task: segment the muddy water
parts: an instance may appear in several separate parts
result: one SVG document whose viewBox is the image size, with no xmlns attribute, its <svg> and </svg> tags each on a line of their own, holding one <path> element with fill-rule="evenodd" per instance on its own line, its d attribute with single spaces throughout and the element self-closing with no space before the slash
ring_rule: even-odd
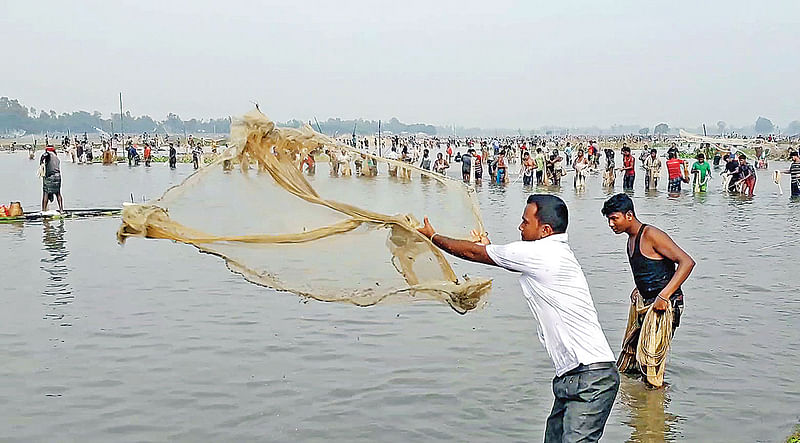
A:
<svg viewBox="0 0 800 443">
<path fill-rule="evenodd" d="M 439 303 L 359 307 L 311 302 L 249 284 L 227 270 L 219 258 L 197 253 L 194 248 L 161 241 L 132 240 L 120 248 L 113 237 L 119 223 L 114 217 L 56 222 L 0 225 L 3 306 L 0 319 L 0 439 L 47 441 L 236 440 L 297 441 L 539 441 L 551 403 L 552 367 L 541 345 L 514 275 L 501 270 L 474 268 L 470 271 L 496 279 L 486 308 L 461 316 Z M 800 237 L 800 203 L 778 194 L 767 173 L 762 173 L 754 200 L 719 194 L 717 184 L 707 196 L 645 194 L 639 181 L 634 197 L 641 218 L 666 230 L 697 259 L 698 267 L 685 285 L 686 311 L 673 343 L 665 391 L 646 392 L 637 381 L 625 378 L 604 441 L 778 441 L 788 433 L 800 414 L 800 390 L 796 382 L 800 336 L 797 326 L 800 243 L 785 243 Z M 611 233 L 599 211 L 607 192 L 599 188 L 599 177 L 590 177 L 588 192 L 576 194 L 569 182 L 556 192 L 568 202 L 571 212 L 570 241 L 586 273 L 604 329 L 615 351 L 619 351 L 632 281 L 623 250 L 626 239 Z M 64 195 L 68 207 L 119 206 L 121 201 L 156 196 L 191 172 L 187 164 L 172 172 L 166 167 L 84 166 L 63 162 Z M 481 185 L 478 192 L 488 231 L 494 242 L 514 241 L 526 192 L 518 182 L 512 186 Z M 34 164 L 23 154 L 0 154 L 0 200 L 20 200 L 31 211 L 41 198 Z"/>
</svg>

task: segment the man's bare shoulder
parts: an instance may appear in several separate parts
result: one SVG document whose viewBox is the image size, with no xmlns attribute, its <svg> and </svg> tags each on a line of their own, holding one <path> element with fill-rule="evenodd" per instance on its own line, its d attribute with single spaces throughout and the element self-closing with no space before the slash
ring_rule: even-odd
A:
<svg viewBox="0 0 800 443">
<path fill-rule="evenodd" d="M 643 234 L 643 238 L 648 241 L 656 242 L 666 240 L 671 240 L 671 237 L 665 232 L 659 228 L 651 225 L 647 225 L 647 230 L 646 228 Z"/>
</svg>

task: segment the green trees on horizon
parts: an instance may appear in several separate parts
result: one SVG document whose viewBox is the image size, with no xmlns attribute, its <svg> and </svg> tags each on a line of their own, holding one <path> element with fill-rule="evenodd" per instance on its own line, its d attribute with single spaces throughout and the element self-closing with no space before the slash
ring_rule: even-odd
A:
<svg viewBox="0 0 800 443">
<path fill-rule="evenodd" d="M 171 134 L 194 133 L 228 133 L 230 129 L 230 118 L 200 120 L 196 119 L 184 120 L 174 113 L 169 113 L 164 120 L 156 120 L 147 115 L 133 116 L 127 110 L 121 120 L 119 113 L 113 113 L 110 118 L 105 118 L 97 111 L 92 112 L 80 111 L 59 114 L 54 111 L 39 110 L 22 105 L 18 100 L 0 96 L 0 133 L 11 133 L 21 131 L 27 133 L 66 132 L 70 131 L 75 133 L 104 131 L 110 133 L 123 131 L 127 133 L 167 133 Z M 321 131 L 328 135 L 343 134 L 351 134 L 354 130 L 358 135 L 376 134 L 379 128 L 379 120 L 343 120 L 335 117 L 318 123 Z M 386 122 L 380 122 L 380 129 L 386 133 L 424 133 L 428 135 L 436 135 L 436 126 L 424 124 L 404 124 L 395 117 Z M 295 119 L 284 123 L 278 123 L 282 126 L 299 127 L 304 123 Z M 316 129 L 316 122 L 308 122 Z"/>
<path fill-rule="evenodd" d="M 23 132 L 29 134 L 71 132 L 75 133 L 104 131 L 109 133 L 120 132 L 133 133 L 183 134 L 214 133 L 224 134 L 230 131 L 230 118 L 183 120 L 178 114 L 170 113 L 162 120 L 156 120 L 147 115 L 135 116 L 126 111 L 120 120 L 120 113 L 114 113 L 108 118 L 104 118 L 100 112 L 77 111 L 59 114 L 52 110 L 46 111 L 24 106 L 16 99 L 0 96 L 0 134 L 13 134 Z M 394 117 L 387 121 L 352 119 L 329 118 L 323 121 L 306 121 L 315 129 L 329 135 L 348 135 L 354 132 L 359 136 L 378 134 L 379 127 L 384 134 L 417 134 L 448 136 L 456 129 L 425 124 L 404 124 Z M 539 133 L 553 134 L 570 133 L 601 134 L 606 133 L 615 134 L 636 133 L 647 136 L 651 131 L 638 125 L 613 125 L 609 131 L 597 127 L 581 128 L 542 127 L 537 131 L 530 130 L 530 134 Z M 735 132 L 743 135 L 770 134 L 777 132 L 779 128 L 770 120 L 760 116 L 753 126 L 738 128 L 730 126 L 723 120 L 716 121 L 717 133 Z M 475 136 L 521 134 L 522 130 L 505 130 L 457 127 L 459 136 Z M 671 128 L 667 123 L 658 123 L 651 132 L 655 135 L 677 133 L 676 129 Z M 794 120 L 780 131 L 785 134 L 800 135 L 800 120 Z M 300 127 L 304 122 L 293 119 L 283 123 L 278 122 L 278 126 Z M 687 128 L 691 132 L 698 132 L 700 128 Z"/>
<path fill-rule="evenodd" d="M 0 133 L 7 133 L 21 131 L 28 133 L 66 132 L 70 131 L 75 133 L 104 131 L 109 133 L 120 132 L 123 128 L 125 133 L 162 133 L 179 134 L 184 132 L 189 133 L 227 133 L 230 129 L 230 118 L 202 120 L 195 119 L 183 120 L 177 115 L 171 112 L 164 120 L 158 121 L 146 115 L 134 117 L 127 111 L 120 120 L 120 113 L 111 114 L 110 118 L 104 119 L 98 111 L 91 112 L 79 111 L 58 114 L 52 110 L 48 111 L 29 108 L 23 105 L 16 99 L 10 99 L 6 97 L 0 97 Z"/>
</svg>

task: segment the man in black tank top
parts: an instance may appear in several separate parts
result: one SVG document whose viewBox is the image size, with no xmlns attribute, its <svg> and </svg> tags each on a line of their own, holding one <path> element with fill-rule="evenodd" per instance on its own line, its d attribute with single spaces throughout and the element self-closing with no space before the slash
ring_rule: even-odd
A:
<svg viewBox="0 0 800 443">
<path fill-rule="evenodd" d="M 626 252 L 631 268 L 636 286 L 631 296 L 631 302 L 635 304 L 638 293 L 645 307 L 652 305 L 653 311 L 665 311 L 671 304 L 673 308 L 673 331 L 678 327 L 683 309 L 683 294 L 681 287 L 693 269 L 695 261 L 665 233 L 657 228 L 644 224 L 636 217 L 632 200 L 627 194 L 621 193 L 612 197 L 605 202 L 602 211 L 614 233 L 619 234 L 626 233 L 628 237 Z M 626 342 L 632 341 L 634 346 L 638 341 L 638 330 L 634 337 L 626 337 Z M 623 365 L 624 356 L 621 355 L 617 365 Z M 630 367 L 621 368 L 622 372 Z M 639 317 L 639 324 L 644 314 Z"/>
</svg>

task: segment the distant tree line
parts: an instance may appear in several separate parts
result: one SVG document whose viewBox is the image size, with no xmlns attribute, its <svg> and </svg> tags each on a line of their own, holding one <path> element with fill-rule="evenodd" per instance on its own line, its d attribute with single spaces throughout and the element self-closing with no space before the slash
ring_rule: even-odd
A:
<svg viewBox="0 0 800 443">
<path fill-rule="evenodd" d="M 69 131 L 75 133 L 104 131 L 110 133 L 118 133 L 123 130 L 127 133 L 161 133 L 180 134 L 184 132 L 189 133 L 227 133 L 230 129 L 230 119 L 226 118 L 203 120 L 194 119 L 184 120 L 174 113 L 170 113 L 164 120 L 155 120 L 147 115 L 135 117 L 126 111 L 121 120 L 119 113 L 112 114 L 110 118 L 103 118 L 101 113 L 97 111 L 92 112 L 80 111 L 59 114 L 52 110 L 48 111 L 40 110 L 20 104 L 18 100 L 0 96 L 0 133 L 12 133 L 22 131 L 26 133 L 50 133 L 54 132 L 65 133 Z"/>
<path fill-rule="evenodd" d="M 226 133 L 230 131 L 230 118 L 182 120 L 177 114 L 171 113 L 163 120 L 156 120 L 147 115 L 133 116 L 126 111 L 121 120 L 118 113 L 111 114 L 110 118 L 105 118 L 97 111 L 92 112 L 80 111 L 59 114 L 52 110 L 46 111 L 24 106 L 16 99 L 0 96 L 0 134 L 11 134 L 23 131 L 27 133 L 65 133 L 69 131 L 76 133 L 104 131 L 110 133 L 119 133 L 123 128 L 125 133 L 166 133 L 171 134 Z M 394 117 L 387 121 L 356 119 L 344 120 L 337 118 L 329 118 L 323 121 L 306 121 L 292 120 L 282 123 L 278 122 L 279 126 L 299 127 L 306 122 L 316 130 L 329 135 L 346 135 L 354 132 L 358 135 L 370 135 L 378 133 L 379 129 L 384 133 L 399 134 L 404 133 L 446 136 L 455 135 L 460 136 L 523 135 L 522 129 L 491 129 L 452 127 L 438 127 L 426 124 L 404 124 Z M 718 134 L 735 133 L 742 135 L 769 134 L 780 132 L 790 135 L 800 135 L 800 121 L 794 120 L 784 128 L 779 128 L 765 117 L 759 117 L 753 126 L 735 128 L 720 120 L 716 124 L 716 132 L 710 124 L 706 129 L 710 135 L 713 131 Z M 578 134 L 617 135 L 638 133 L 647 136 L 652 129 L 636 125 L 613 125 L 609 130 L 596 127 L 576 128 L 566 128 L 551 126 L 529 131 L 530 135 L 539 134 L 553 135 L 568 134 Z M 652 130 L 653 135 L 677 134 L 677 130 L 666 123 L 659 123 Z M 703 126 L 696 128 L 685 128 L 691 132 L 703 133 Z"/>
<path fill-rule="evenodd" d="M 126 111 L 121 121 L 119 113 L 111 114 L 111 118 L 105 118 L 97 111 L 92 112 L 80 111 L 59 114 L 52 110 L 46 111 L 24 106 L 16 99 L 0 96 L 0 133 L 12 133 L 22 131 L 27 133 L 66 132 L 70 131 L 75 133 L 104 131 L 110 133 L 118 133 L 123 130 L 127 133 L 167 133 L 171 134 L 192 133 L 229 133 L 231 118 L 200 120 L 196 119 L 184 120 L 172 112 L 163 120 L 156 120 L 147 115 L 133 116 Z M 329 135 L 350 134 L 355 131 L 359 135 L 376 134 L 379 130 L 389 133 L 424 133 L 430 135 L 436 135 L 436 129 L 433 125 L 419 124 L 404 124 L 396 118 L 380 122 L 376 120 L 343 120 L 336 117 L 321 122 L 309 121 L 313 128 Z M 303 124 L 298 119 L 278 124 L 282 126 L 298 127 Z"/>
</svg>

